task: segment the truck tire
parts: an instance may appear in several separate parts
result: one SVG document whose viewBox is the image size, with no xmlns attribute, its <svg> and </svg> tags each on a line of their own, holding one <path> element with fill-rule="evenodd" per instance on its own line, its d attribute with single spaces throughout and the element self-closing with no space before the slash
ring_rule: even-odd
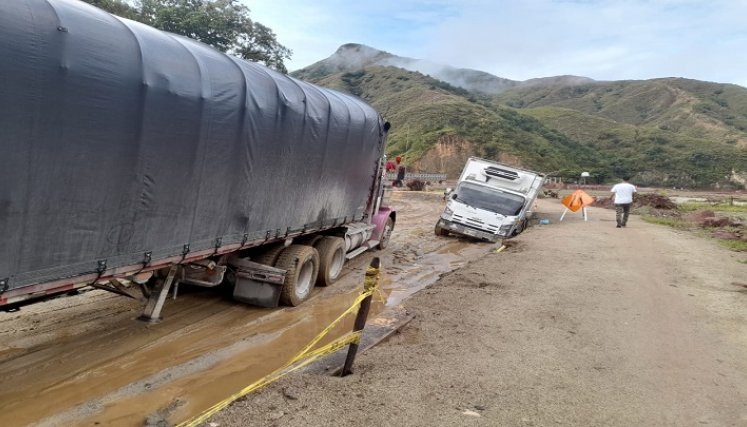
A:
<svg viewBox="0 0 747 427">
<path fill-rule="evenodd" d="M 331 236 L 325 236 L 316 243 L 315 247 L 319 255 L 319 271 L 316 282 L 317 286 L 328 286 L 336 282 L 343 268 L 345 261 L 345 242 L 343 238 Z"/>
<path fill-rule="evenodd" d="M 394 226 L 394 221 L 392 217 L 388 217 L 383 230 L 378 244 L 377 249 L 381 250 L 385 249 L 388 245 Z"/>
<path fill-rule="evenodd" d="M 440 220 L 435 226 L 435 235 L 444 237 L 449 235 L 449 234 L 448 230 L 444 229 L 441 225 Z"/>
<path fill-rule="evenodd" d="M 528 220 L 525 219 L 524 221 L 523 219 L 519 227 L 516 228 L 512 234 L 512 237 L 514 237 L 526 230 L 528 224 Z"/>
<path fill-rule="evenodd" d="M 314 247 L 299 245 L 291 245 L 284 249 L 275 263 L 275 267 L 286 270 L 286 277 L 281 292 L 280 303 L 284 305 L 297 306 L 304 302 L 311 294 L 318 273 L 319 265 L 319 256 L 317 251 Z"/>
<path fill-rule="evenodd" d="M 251 261 L 270 266 L 274 266 L 280 255 L 286 248 L 283 244 L 278 244 L 265 250 L 255 257 L 250 257 Z"/>
<path fill-rule="evenodd" d="M 294 239 L 293 242 L 297 244 L 316 247 L 317 243 L 325 236 L 316 234 L 314 235 L 308 235 L 299 237 Z"/>
</svg>

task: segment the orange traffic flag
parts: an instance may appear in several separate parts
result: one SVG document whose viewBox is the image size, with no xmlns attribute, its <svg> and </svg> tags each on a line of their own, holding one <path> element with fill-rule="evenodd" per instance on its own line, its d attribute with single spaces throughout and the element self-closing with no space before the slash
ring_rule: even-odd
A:
<svg viewBox="0 0 747 427">
<path fill-rule="evenodd" d="M 566 206 L 571 212 L 575 212 L 582 208 L 591 205 L 595 199 L 582 190 L 576 190 L 562 200 L 562 204 Z"/>
</svg>

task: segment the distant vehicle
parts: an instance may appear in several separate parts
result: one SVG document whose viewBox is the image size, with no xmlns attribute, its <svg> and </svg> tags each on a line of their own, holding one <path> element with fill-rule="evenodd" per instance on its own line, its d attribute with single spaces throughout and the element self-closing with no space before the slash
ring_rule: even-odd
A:
<svg viewBox="0 0 747 427">
<path fill-rule="evenodd" d="M 0 2 L 0 146 L 4 165 L 0 169 L 0 309 L 13 309 L 32 300 L 91 286 L 147 301 L 144 317 L 156 320 L 172 283 L 211 287 L 227 282 L 237 300 L 264 306 L 298 305 L 308 298 L 315 284 L 325 286 L 337 280 L 345 261 L 369 249 L 385 247 L 397 217 L 384 198 L 384 150 L 390 125 L 372 107 L 356 97 L 306 83 L 251 62 L 236 59 L 199 42 L 109 14 L 83 2 L 67 0 L 16 0 Z"/>
<path fill-rule="evenodd" d="M 532 206 L 544 181 L 545 176 L 540 173 L 514 167 L 488 160 L 472 157 L 467 162 L 454 190 L 447 190 L 446 196 L 447 204 L 435 227 L 435 235 L 446 236 L 450 233 L 493 242 L 515 236 L 522 232 L 527 226 Z"/>
</svg>

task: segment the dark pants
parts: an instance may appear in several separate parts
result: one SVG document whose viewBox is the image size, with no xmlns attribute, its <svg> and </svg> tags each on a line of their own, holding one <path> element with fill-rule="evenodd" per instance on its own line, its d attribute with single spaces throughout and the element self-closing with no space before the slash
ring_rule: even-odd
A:
<svg viewBox="0 0 747 427">
<path fill-rule="evenodd" d="M 625 204 L 615 204 L 617 226 L 626 226 L 629 214 L 630 208 L 633 203 L 629 203 Z"/>
</svg>

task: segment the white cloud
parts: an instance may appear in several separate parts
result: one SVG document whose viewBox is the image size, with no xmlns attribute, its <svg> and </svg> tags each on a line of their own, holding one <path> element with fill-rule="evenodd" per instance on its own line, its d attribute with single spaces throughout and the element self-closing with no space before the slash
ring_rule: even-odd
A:
<svg viewBox="0 0 747 427">
<path fill-rule="evenodd" d="M 666 0 L 590 1 L 528 0 L 522 1 L 448 0 L 386 0 L 362 3 L 338 0 L 320 0 L 310 3 L 293 0 L 256 0 L 248 3 L 254 18 L 274 29 L 281 43 L 295 51 L 289 69 L 300 68 L 329 56 L 341 43 L 358 42 L 399 55 L 425 59 L 460 67 L 473 68 L 516 80 L 563 74 L 581 75 L 603 80 L 636 79 L 676 76 L 747 85 L 747 55 L 747 25 L 743 22 L 747 12 L 745 0 L 707 2 Z"/>
</svg>

